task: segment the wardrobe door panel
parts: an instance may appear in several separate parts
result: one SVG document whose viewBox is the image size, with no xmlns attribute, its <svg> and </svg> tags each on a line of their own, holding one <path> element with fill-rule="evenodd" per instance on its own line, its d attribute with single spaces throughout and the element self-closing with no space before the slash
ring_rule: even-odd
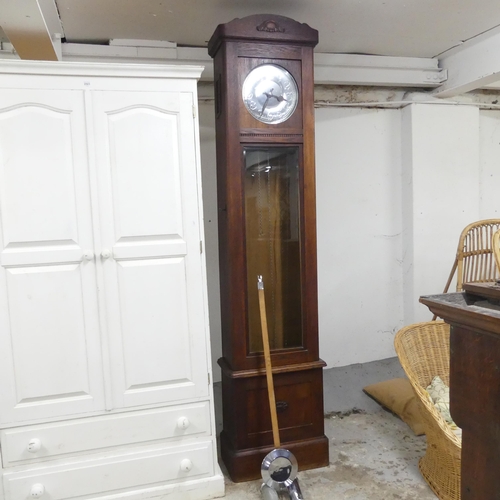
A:
<svg viewBox="0 0 500 500">
<path fill-rule="evenodd" d="M 116 92 L 112 94 L 104 91 L 94 93 L 94 112 L 101 223 L 101 241 L 107 251 L 102 258 L 110 349 L 115 355 L 111 362 L 114 407 L 131 406 L 183 400 L 208 394 L 208 373 L 205 336 L 207 327 L 200 236 L 196 153 L 192 94 L 175 92 Z"/>
<path fill-rule="evenodd" d="M 0 351 L 2 355 L 0 366 L 0 412 L 3 424 L 94 411 L 103 409 L 103 396 L 93 241 L 89 187 L 83 93 L 67 91 L 2 89 L 0 96 L 0 305 Z"/>
</svg>

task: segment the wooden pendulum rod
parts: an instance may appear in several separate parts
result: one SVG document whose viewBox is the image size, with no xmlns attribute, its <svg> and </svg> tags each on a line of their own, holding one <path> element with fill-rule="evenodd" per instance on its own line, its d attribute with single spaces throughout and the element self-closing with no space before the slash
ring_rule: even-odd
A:
<svg viewBox="0 0 500 500">
<path fill-rule="evenodd" d="M 270 409 L 271 413 L 271 417 L 273 438 L 275 448 L 279 448 L 281 444 L 280 442 L 278 422 L 273 380 L 271 358 L 269 342 L 265 301 L 264 286 L 263 280 L 261 274 L 258 277 L 258 286 L 259 304 L 261 321 L 263 345 L 266 374 Z"/>
</svg>

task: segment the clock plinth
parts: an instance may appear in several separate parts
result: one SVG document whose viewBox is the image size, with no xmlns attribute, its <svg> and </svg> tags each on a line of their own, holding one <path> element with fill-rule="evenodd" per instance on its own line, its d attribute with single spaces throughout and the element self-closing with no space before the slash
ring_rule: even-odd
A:
<svg viewBox="0 0 500 500">
<path fill-rule="evenodd" d="M 223 413 L 223 430 L 221 436 L 221 455 L 234 482 L 259 478 L 262 459 L 274 447 L 262 349 L 257 289 L 257 275 L 263 275 L 266 292 L 266 305 L 281 443 L 297 457 L 300 470 L 328 465 L 328 440 L 324 434 L 322 361 L 319 357 L 318 336 L 314 153 L 313 48 L 318 42 L 317 31 L 288 18 L 272 15 L 256 15 L 219 25 L 209 43 L 209 53 L 214 59 L 216 129 L 222 336 L 223 357 L 219 361 L 222 371 Z"/>
<path fill-rule="evenodd" d="M 233 481 L 238 482 L 260 478 L 260 467 L 263 459 L 274 447 L 265 373 L 261 370 L 245 372 L 229 370 L 221 360 L 222 374 L 224 428 L 220 436 L 221 446 L 221 456 Z M 328 438 L 324 436 L 323 397 L 315 397 L 322 392 L 322 374 L 323 362 L 318 362 L 305 369 L 303 365 L 281 367 L 288 371 L 273 374 L 281 442 L 283 447 L 291 451 L 297 459 L 300 471 L 328 465 Z"/>
</svg>

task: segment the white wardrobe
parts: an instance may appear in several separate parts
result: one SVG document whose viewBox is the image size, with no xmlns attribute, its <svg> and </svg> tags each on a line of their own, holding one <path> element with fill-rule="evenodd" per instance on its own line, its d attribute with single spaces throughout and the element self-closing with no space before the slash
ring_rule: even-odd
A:
<svg viewBox="0 0 500 500">
<path fill-rule="evenodd" d="M 1 500 L 48 499 L 144 500 L 148 499 L 199 500 L 223 496 L 224 481 L 217 463 L 210 361 L 196 85 L 202 68 L 192 67 L 0 61 L 0 394 Z"/>
</svg>

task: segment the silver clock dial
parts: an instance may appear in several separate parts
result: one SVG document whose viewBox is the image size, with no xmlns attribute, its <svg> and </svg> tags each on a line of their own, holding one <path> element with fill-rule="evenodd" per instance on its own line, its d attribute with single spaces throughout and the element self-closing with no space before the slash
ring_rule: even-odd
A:
<svg viewBox="0 0 500 500">
<path fill-rule="evenodd" d="M 281 123 L 287 120 L 293 113 L 297 107 L 298 99 L 298 87 L 292 75 L 286 69 L 274 64 L 264 64 L 253 69 L 247 76 L 244 81 L 242 89 L 242 96 L 244 104 L 251 115 L 261 122 L 273 124 Z"/>
</svg>

